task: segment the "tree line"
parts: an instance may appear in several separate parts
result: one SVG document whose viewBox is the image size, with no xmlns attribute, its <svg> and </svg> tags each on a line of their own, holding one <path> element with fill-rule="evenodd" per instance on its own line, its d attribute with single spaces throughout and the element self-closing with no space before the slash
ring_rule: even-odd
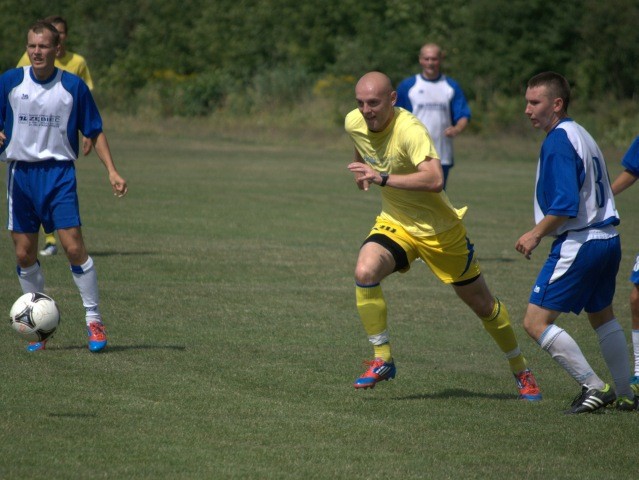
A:
<svg viewBox="0 0 639 480">
<path fill-rule="evenodd" d="M 84 55 L 94 76 L 98 98 L 112 109 L 134 112 L 146 102 L 155 101 L 164 114 L 206 115 L 227 107 L 243 110 L 288 106 L 319 92 L 339 99 L 338 91 L 351 88 L 355 79 L 368 70 L 383 70 L 395 82 L 418 71 L 417 54 L 421 45 L 429 40 L 440 44 L 446 52 L 444 70 L 457 80 L 475 105 L 488 106 L 500 98 L 521 97 L 527 78 L 542 70 L 555 70 L 570 79 L 576 95 L 585 103 L 607 100 L 636 103 L 639 87 L 639 3 L 635 0 L 447 0 L 381 0 L 365 2 L 354 0 L 108 0 L 28 0 L 0 0 L 3 37 L 0 64 L 3 71 L 14 66 L 25 48 L 27 27 L 36 19 L 52 14 L 64 15 L 69 23 L 69 48 Z"/>
</svg>

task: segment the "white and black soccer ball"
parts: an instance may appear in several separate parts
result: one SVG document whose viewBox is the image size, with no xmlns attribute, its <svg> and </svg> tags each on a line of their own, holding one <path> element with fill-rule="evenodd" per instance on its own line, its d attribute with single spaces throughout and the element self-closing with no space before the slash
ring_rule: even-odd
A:
<svg viewBox="0 0 639 480">
<path fill-rule="evenodd" d="M 48 338 L 54 333 L 58 326 L 60 321 L 60 315 L 59 310 L 54 300 L 48 296 L 42 293 L 27 293 L 18 298 L 10 309 L 10 323 L 12 328 L 25 339 L 29 341 L 42 341 Z"/>
</svg>

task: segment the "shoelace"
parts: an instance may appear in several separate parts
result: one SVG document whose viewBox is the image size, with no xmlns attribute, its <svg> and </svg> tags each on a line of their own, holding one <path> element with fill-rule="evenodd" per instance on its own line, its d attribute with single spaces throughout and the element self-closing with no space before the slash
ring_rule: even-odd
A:
<svg viewBox="0 0 639 480">
<path fill-rule="evenodd" d="M 531 372 L 525 372 L 522 376 L 520 380 L 523 388 L 536 388 L 536 382 L 533 380 Z"/>
<path fill-rule="evenodd" d="M 368 366 L 371 367 L 376 368 L 384 364 L 384 361 L 381 359 L 376 359 L 372 360 L 365 360 L 363 363 L 364 366 Z"/>
<path fill-rule="evenodd" d="M 582 391 L 575 397 L 571 404 L 571 406 L 575 406 L 576 404 L 580 403 L 583 398 L 585 397 L 588 390 L 587 388 L 583 387 L 582 386 Z"/>
<path fill-rule="evenodd" d="M 92 336 L 99 337 L 103 337 L 105 334 L 103 325 L 97 322 L 93 322 L 88 325 L 91 335 Z"/>
</svg>

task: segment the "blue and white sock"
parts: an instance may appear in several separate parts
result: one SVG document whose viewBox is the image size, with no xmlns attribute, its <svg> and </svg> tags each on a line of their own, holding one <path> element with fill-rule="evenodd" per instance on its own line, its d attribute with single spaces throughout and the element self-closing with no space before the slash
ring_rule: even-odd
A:
<svg viewBox="0 0 639 480">
<path fill-rule="evenodd" d="M 18 265 L 16 270 L 23 293 L 35 293 L 37 292 L 44 293 L 44 288 L 45 280 L 38 260 L 34 265 L 26 268 L 22 268 Z"/>
<path fill-rule="evenodd" d="M 101 316 L 99 310 L 99 295 L 97 279 L 97 273 L 92 259 L 90 256 L 83 265 L 77 266 L 71 265 L 71 269 L 74 281 L 80 293 L 86 313 L 86 324 L 95 321 L 101 321 Z"/>
</svg>

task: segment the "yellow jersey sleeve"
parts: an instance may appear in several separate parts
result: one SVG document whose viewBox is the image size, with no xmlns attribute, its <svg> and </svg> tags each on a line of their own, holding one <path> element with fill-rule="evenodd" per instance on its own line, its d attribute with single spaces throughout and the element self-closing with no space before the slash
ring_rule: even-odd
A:
<svg viewBox="0 0 639 480">
<path fill-rule="evenodd" d="M 67 51 L 63 57 L 56 59 L 55 63 L 57 67 L 79 76 L 86 83 L 90 90 L 93 90 L 93 82 L 86 61 L 82 55 Z"/>
</svg>

